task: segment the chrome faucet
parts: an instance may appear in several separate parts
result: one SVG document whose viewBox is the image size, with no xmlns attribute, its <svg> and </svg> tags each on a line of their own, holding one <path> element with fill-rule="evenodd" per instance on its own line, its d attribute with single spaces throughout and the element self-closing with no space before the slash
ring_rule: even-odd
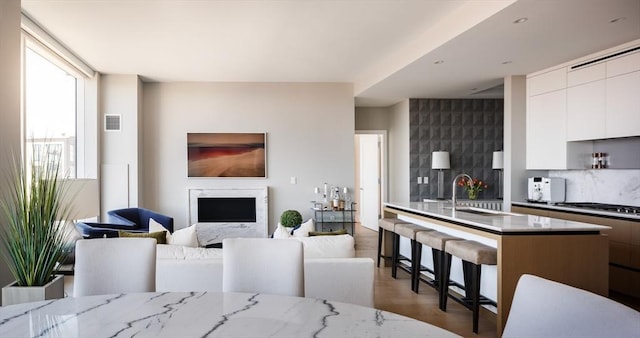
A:
<svg viewBox="0 0 640 338">
<path fill-rule="evenodd" d="M 457 201 L 456 198 L 456 184 L 459 179 L 464 177 L 471 181 L 472 179 L 468 174 L 462 173 L 454 177 L 452 184 L 452 209 L 455 210 L 456 210 Z"/>
</svg>

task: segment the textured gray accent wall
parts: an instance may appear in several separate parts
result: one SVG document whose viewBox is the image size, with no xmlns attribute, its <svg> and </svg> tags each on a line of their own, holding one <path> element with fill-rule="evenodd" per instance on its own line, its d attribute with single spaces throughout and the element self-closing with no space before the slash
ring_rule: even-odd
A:
<svg viewBox="0 0 640 338">
<path fill-rule="evenodd" d="M 444 198 L 451 198 L 451 181 L 458 173 L 466 173 L 487 183 L 490 187 L 479 194 L 479 199 L 495 199 L 498 195 L 497 191 L 498 171 L 492 169 L 492 161 L 493 151 L 503 150 L 503 122 L 504 116 L 503 99 L 410 99 L 410 201 L 421 201 L 426 198 L 435 199 L 437 195 L 437 170 L 431 170 L 431 152 L 436 151 L 450 151 L 451 170 L 444 170 Z M 429 177 L 429 184 L 417 184 L 417 177 Z M 465 198 L 462 188 L 458 188 L 458 197 Z"/>
</svg>

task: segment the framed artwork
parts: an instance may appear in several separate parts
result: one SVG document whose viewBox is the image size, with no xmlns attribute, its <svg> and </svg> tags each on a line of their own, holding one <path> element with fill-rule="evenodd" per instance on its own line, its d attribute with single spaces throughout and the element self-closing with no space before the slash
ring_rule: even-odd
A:
<svg viewBox="0 0 640 338">
<path fill-rule="evenodd" d="M 266 133 L 187 133 L 188 157 L 188 177 L 241 177 L 266 178 Z"/>
</svg>

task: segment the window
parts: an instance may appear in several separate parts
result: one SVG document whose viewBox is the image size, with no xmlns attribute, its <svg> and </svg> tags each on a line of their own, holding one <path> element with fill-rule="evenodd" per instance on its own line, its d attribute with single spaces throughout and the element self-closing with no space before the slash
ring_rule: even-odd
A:
<svg viewBox="0 0 640 338">
<path fill-rule="evenodd" d="M 76 156 L 77 115 L 82 112 L 78 110 L 78 87 L 83 82 L 83 77 L 71 71 L 53 53 L 26 38 L 24 53 L 24 100 L 23 119 L 25 146 L 24 147 L 27 163 L 29 163 L 33 156 L 38 156 L 38 150 L 46 146 L 46 151 L 60 155 L 61 174 L 75 179 L 77 171 Z"/>
</svg>

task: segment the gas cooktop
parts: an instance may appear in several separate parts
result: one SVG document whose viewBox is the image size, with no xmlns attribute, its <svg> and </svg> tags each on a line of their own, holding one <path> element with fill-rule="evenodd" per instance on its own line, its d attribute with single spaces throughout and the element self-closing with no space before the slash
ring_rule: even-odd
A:
<svg viewBox="0 0 640 338">
<path fill-rule="evenodd" d="M 558 203 L 555 205 L 562 206 L 592 209 L 606 211 L 616 212 L 623 213 L 640 215 L 640 207 L 634 206 L 617 205 L 613 204 L 608 204 L 588 202 L 565 202 L 563 203 Z"/>
</svg>

